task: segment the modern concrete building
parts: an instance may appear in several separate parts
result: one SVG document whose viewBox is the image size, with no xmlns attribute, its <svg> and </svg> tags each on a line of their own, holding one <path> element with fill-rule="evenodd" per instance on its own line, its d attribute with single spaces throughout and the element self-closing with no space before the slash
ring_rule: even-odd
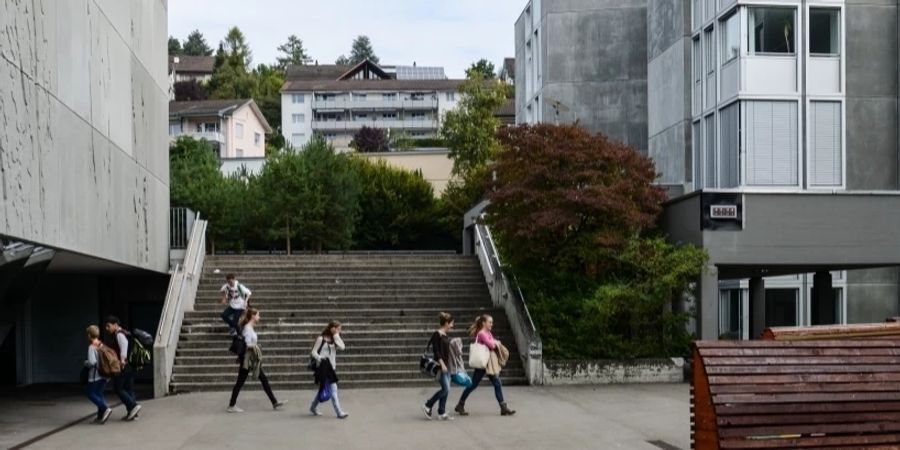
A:
<svg viewBox="0 0 900 450">
<path fill-rule="evenodd" d="M 592 132 L 601 132 L 647 153 L 647 0 L 607 0 L 595 1 L 573 0 L 530 0 L 515 24 L 515 58 L 516 114 L 518 123 L 566 123 L 577 122 Z"/>
<path fill-rule="evenodd" d="M 646 68 L 646 148 L 671 196 L 662 221 L 673 240 L 702 246 L 710 253 L 710 262 L 697 291 L 698 333 L 702 338 L 751 338 L 767 326 L 881 321 L 899 312 L 898 266 L 900 261 L 900 227 L 896 227 L 900 206 L 898 118 L 898 1 L 858 2 L 839 0 L 661 0 L 646 3 L 645 39 L 604 40 L 620 50 L 602 50 L 584 65 L 624 68 L 615 55 L 643 52 Z M 584 27 L 553 27 L 554 21 L 609 23 L 623 15 L 611 5 L 628 5 L 621 2 L 592 2 L 594 10 L 552 16 L 563 7 L 543 1 L 541 19 L 523 20 L 536 11 L 532 1 L 516 25 L 517 49 L 529 49 L 522 22 L 540 24 L 530 32 L 544 35 L 542 42 L 560 43 L 555 61 L 563 66 L 583 55 L 572 42 Z M 532 74 L 519 63 L 517 83 L 520 122 L 529 122 L 528 101 L 535 108 L 538 94 L 546 100 L 546 80 L 542 92 L 520 79 Z M 601 98 L 586 95 L 569 110 L 579 111 L 616 101 L 618 94 L 600 94 Z M 631 121 L 623 119 L 601 131 L 618 138 Z M 540 109 L 543 121 L 549 121 L 546 105 Z M 567 7 L 584 2 L 559 1 Z"/>
<path fill-rule="evenodd" d="M 169 136 L 171 142 L 181 136 L 188 136 L 209 141 L 213 145 L 222 164 L 222 171 L 227 174 L 235 173 L 241 165 L 245 166 L 254 173 L 260 169 L 265 158 L 265 136 L 272 133 L 272 129 L 253 99 L 225 100 L 182 101 L 169 103 Z"/>
<path fill-rule="evenodd" d="M 5 2 L 0 13 L 0 306 L 5 312 L 0 318 L 0 384 L 14 384 L 78 381 L 78 364 L 85 358 L 85 327 L 111 312 L 120 316 L 127 325 L 155 331 L 167 283 L 169 236 L 169 176 L 166 125 L 168 79 L 166 59 L 167 1 L 38 0 L 23 2 Z"/>
<path fill-rule="evenodd" d="M 288 69 L 282 92 L 282 131 L 289 143 L 295 147 L 303 146 L 316 134 L 322 135 L 341 151 L 347 151 L 354 134 L 364 126 L 386 129 L 390 132 L 404 132 L 414 137 L 435 137 L 439 131 L 441 118 L 445 111 L 455 108 L 459 96 L 458 89 L 463 80 L 447 80 L 442 69 L 393 66 L 389 71 L 367 60 L 353 66 L 319 65 L 293 66 Z"/>
</svg>

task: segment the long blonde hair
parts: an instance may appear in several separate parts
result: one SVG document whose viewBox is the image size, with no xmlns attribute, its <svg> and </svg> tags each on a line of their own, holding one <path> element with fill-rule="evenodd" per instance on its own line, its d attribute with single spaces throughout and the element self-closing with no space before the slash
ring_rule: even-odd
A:
<svg viewBox="0 0 900 450">
<path fill-rule="evenodd" d="M 468 330 L 468 333 L 470 336 L 474 336 L 483 329 L 488 319 L 492 319 L 491 315 L 485 314 L 478 316 Z"/>
</svg>

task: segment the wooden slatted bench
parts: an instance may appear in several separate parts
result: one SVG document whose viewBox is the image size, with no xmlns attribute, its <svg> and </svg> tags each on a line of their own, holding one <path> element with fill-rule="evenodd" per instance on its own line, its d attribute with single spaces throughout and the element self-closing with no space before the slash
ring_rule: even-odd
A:
<svg viewBox="0 0 900 450">
<path fill-rule="evenodd" d="M 840 325 L 827 325 L 796 327 L 773 327 L 765 329 L 760 337 L 765 340 L 794 341 L 802 340 L 857 339 L 900 339 L 900 323 L 890 318 L 884 323 L 875 323 Z"/>
<path fill-rule="evenodd" d="M 731 341 L 699 341 L 694 344 L 691 390 L 691 425 L 692 449 L 879 448 L 900 448 L 900 340 L 875 339 L 871 340 Z"/>
</svg>

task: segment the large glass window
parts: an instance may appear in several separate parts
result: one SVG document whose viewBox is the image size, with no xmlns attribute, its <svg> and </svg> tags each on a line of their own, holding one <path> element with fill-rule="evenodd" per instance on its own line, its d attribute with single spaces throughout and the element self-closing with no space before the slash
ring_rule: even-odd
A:
<svg viewBox="0 0 900 450">
<path fill-rule="evenodd" d="M 791 54 L 795 52 L 795 8 L 750 8 L 748 12 L 749 22 L 749 53 L 757 53 Z"/>
<path fill-rule="evenodd" d="M 713 29 L 711 28 L 704 32 L 704 42 L 705 50 L 704 54 L 705 58 L 705 63 L 706 71 L 707 75 L 711 75 L 715 72 L 716 62 L 715 58 L 714 45 Z"/>
<path fill-rule="evenodd" d="M 766 289 L 765 296 L 765 318 L 765 327 L 782 326 L 797 326 L 799 323 L 798 307 L 799 291 L 796 289 Z"/>
<path fill-rule="evenodd" d="M 739 56 L 740 52 L 740 31 L 739 14 L 736 12 L 723 21 L 722 34 L 722 61 L 723 65 Z"/>
<path fill-rule="evenodd" d="M 840 49 L 839 11 L 835 9 L 829 9 L 811 8 L 809 14 L 809 50 L 811 54 L 828 55 L 839 55 Z"/>
<path fill-rule="evenodd" d="M 740 165 L 739 144 L 739 112 L 740 108 L 738 102 L 733 104 L 721 110 L 719 116 L 720 133 L 719 134 L 720 141 L 719 150 L 719 180 L 718 187 L 727 188 L 737 187 L 740 183 L 739 171 Z"/>
<path fill-rule="evenodd" d="M 738 340 L 742 339 L 743 318 L 742 289 L 726 289 L 720 290 L 719 319 L 719 339 L 728 340 Z"/>
</svg>

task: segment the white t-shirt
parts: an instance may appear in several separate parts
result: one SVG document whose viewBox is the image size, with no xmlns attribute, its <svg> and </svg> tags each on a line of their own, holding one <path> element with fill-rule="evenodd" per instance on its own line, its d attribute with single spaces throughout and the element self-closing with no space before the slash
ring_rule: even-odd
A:
<svg viewBox="0 0 900 450">
<path fill-rule="evenodd" d="M 248 324 L 243 327 L 242 334 L 245 342 L 248 347 L 256 346 L 258 340 L 258 336 L 254 329 L 252 325 Z"/>
<path fill-rule="evenodd" d="M 219 291 L 226 293 L 227 299 L 231 308 L 236 309 L 246 309 L 246 297 L 252 294 L 250 290 L 236 280 L 233 288 L 226 282 Z"/>
</svg>

